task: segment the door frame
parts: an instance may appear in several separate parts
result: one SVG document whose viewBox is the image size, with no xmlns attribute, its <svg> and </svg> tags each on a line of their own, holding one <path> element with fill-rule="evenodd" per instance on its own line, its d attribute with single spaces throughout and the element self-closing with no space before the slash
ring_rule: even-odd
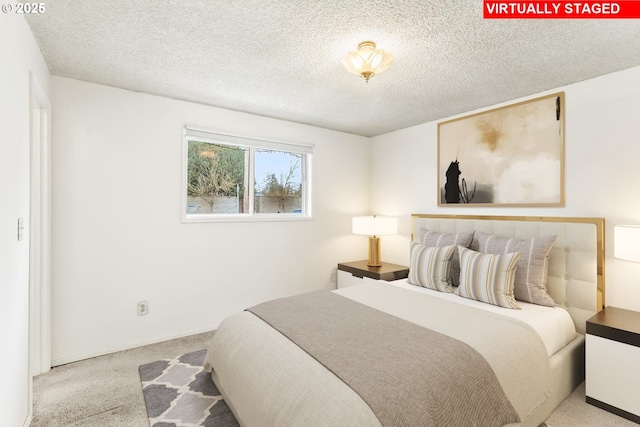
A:
<svg viewBox="0 0 640 427">
<path fill-rule="evenodd" d="M 33 400 L 32 377 L 51 370 L 51 337 L 50 312 L 51 300 L 50 296 L 51 274 L 51 105 L 49 99 L 30 71 L 29 78 L 30 108 L 30 154 L 29 247 L 29 410 L 31 419 Z"/>
</svg>

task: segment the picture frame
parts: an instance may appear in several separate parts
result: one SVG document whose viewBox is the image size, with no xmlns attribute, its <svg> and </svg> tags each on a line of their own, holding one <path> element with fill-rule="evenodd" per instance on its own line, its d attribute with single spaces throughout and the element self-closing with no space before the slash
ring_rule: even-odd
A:
<svg viewBox="0 0 640 427">
<path fill-rule="evenodd" d="M 564 206 L 564 139 L 565 129 L 564 110 L 565 100 L 564 91 L 438 123 L 438 206 L 519 206 L 542 207 Z"/>
</svg>

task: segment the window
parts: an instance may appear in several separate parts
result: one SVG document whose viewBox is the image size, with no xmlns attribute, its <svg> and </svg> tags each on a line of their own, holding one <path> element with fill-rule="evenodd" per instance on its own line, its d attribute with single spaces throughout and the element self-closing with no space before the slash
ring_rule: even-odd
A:
<svg viewBox="0 0 640 427">
<path fill-rule="evenodd" d="M 184 222 L 199 222 L 229 220 L 307 219 L 311 217 L 310 169 L 313 146 L 309 145 L 255 139 L 211 132 L 185 127 L 182 218 Z"/>
</svg>

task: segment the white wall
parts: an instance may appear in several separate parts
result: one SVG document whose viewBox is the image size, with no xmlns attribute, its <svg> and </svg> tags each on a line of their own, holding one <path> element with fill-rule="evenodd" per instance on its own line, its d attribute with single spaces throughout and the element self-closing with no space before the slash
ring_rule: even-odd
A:
<svg viewBox="0 0 640 427">
<path fill-rule="evenodd" d="M 29 236 L 28 232 L 29 204 L 30 96 L 29 73 L 33 73 L 35 79 L 48 95 L 49 73 L 29 28 L 21 15 L 9 15 L 2 13 L 0 17 L 0 50 L 1 54 L 0 79 L 0 318 L 0 341 L 3 349 L 0 353 L 0 376 L 4 383 L 0 390 L 0 426 L 23 426 L 29 414 L 28 338 L 29 316 Z M 17 241 L 17 218 L 24 218 L 26 226 L 24 240 Z"/>
<path fill-rule="evenodd" d="M 636 188 L 640 180 L 640 66 L 531 96 L 527 99 L 562 90 L 566 95 L 565 174 L 565 208 L 505 208 L 437 207 L 437 122 L 431 122 L 372 138 L 372 207 L 376 213 L 399 216 L 399 235 L 382 238 L 386 261 L 407 265 L 411 213 L 522 215 L 604 217 L 606 225 L 605 235 L 606 261 L 605 266 L 606 304 L 640 311 L 640 265 L 613 259 L 613 224 L 640 224 L 640 196 Z"/>
<path fill-rule="evenodd" d="M 367 213 L 369 202 L 369 139 L 362 137 L 274 119 L 141 94 L 64 78 L 52 77 L 53 118 L 53 162 L 52 359 L 56 364 L 169 338 L 214 329 L 224 317 L 264 300 L 329 287 L 331 273 L 337 263 L 366 257 L 366 239 L 350 235 L 351 215 Z M 181 224 L 181 161 L 182 133 L 184 124 L 241 135 L 315 144 L 313 163 L 313 221 Z M 149 301 L 149 315 L 136 316 L 136 301 Z"/>
</svg>

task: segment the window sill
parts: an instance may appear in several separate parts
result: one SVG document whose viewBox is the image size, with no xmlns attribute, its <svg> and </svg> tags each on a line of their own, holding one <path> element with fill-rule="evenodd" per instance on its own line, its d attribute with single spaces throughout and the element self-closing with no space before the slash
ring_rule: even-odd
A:
<svg viewBox="0 0 640 427">
<path fill-rule="evenodd" d="M 255 214 L 251 215 L 247 214 L 241 214 L 235 215 L 231 214 L 227 215 L 217 214 L 219 215 L 199 214 L 193 214 L 183 215 L 182 223 L 213 223 L 246 222 L 284 222 L 309 221 L 314 220 L 312 216 L 304 214 L 288 214 Z"/>
</svg>

